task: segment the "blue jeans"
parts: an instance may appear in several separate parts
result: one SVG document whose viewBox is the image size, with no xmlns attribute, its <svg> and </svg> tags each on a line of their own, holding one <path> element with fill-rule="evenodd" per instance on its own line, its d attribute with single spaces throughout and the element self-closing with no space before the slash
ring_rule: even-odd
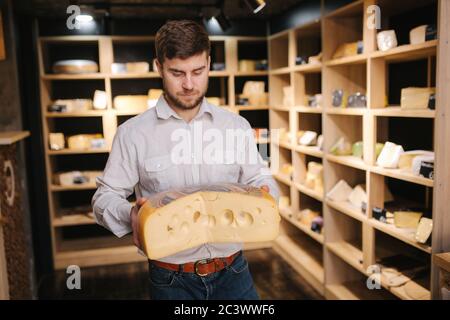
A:
<svg viewBox="0 0 450 320">
<path fill-rule="evenodd" d="M 232 264 L 217 272 L 204 276 L 200 276 L 194 273 L 172 271 L 149 263 L 149 271 L 150 293 L 151 299 L 156 300 L 254 300 L 258 300 L 259 297 L 254 287 L 253 281 L 248 267 L 248 263 L 241 251 L 239 255 L 234 260 Z"/>
</svg>

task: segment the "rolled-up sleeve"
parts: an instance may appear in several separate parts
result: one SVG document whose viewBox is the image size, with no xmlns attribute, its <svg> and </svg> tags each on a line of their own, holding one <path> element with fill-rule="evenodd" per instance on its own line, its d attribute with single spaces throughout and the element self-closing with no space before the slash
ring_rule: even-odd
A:
<svg viewBox="0 0 450 320">
<path fill-rule="evenodd" d="M 113 141 L 112 149 L 110 154 L 102 176 L 98 177 L 96 181 L 97 189 L 92 199 L 92 205 L 95 218 L 97 223 L 109 230 L 117 236 L 121 237 L 131 232 L 130 213 L 132 206 L 127 199 L 133 192 L 135 187 L 139 180 L 137 161 L 137 153 L 131 137 L 126 128 L 119 127 Z"/>
<path fill-rule="evenodd" d="M 247 160 L 241 165 L 241 169 L 239 183 L 251 185 L 256 187 L 260 187 L 266 184 L 269 188 L 269 192 L 276 200 L 278 202 L 280 195 L 279 187 L 277 183 L 274 179 L 270 171 L 270 170 L 264 162 L 257 148 L 256 142 L 253 134 L 246 134 L 245 145 L 245 149 Z M 252 129 L 249 123 L 245 118 L 242 118 L 241 128 L 247 132 L 252 132 Z"/>
</svg>

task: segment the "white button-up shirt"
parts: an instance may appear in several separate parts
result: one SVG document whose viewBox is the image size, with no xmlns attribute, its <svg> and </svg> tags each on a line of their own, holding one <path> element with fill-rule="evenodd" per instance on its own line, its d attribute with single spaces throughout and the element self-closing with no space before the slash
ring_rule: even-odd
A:
<svg viewBox="0 0 450 320">
<path fill-rule="evenodd" d="M 179 187 L 203 184 L 239 183 L 257 186 L 268 185 L 272 196 L 278 201 L 279 197 L 279 189 L 257 149 L 249 122 L 243 117 L 211 104 L 204 98 L 197 115 L 187 124 L 167 103 L 162 95 L 154 107 L 120 125 L 114 138 L 112 149 L 102 176 L 97 178 L 97 190 L 92 199 L 92 205 L 97 223 L 101 225 L 120 237 L 132 232 L 130 214 L 133 205 L 126 199 L 135 192 L 137 198 L 150 196 L 156 193 Z M 242 249 L 242 243 L 209 243 L 160 259 L 160 261 L 179 264 L 203 259 L 228 256 Z M 224 138 L 233 130 L 251 132 L 245 138 L 232 139 Z M 237 161 L 238 156 L 244 156 L 241 161 Z"/>
</svg>

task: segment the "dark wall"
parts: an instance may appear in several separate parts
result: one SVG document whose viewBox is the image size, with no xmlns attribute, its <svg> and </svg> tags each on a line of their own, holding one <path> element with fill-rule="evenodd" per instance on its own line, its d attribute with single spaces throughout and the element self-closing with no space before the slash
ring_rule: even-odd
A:
<svg viewBox="0 0 450 320">
<path fill-rule="evenodd" d="M 20 93 L 20 88 L 18 75 L 17 46 L 17 36 L 15 28 L 15 21 L 13 15 L 12 4 L 10 0 L 0 2 L 0 10 L 2 14 L 4 34 L 4 42 L 6 50 L 6 59 L 0 61 L 0 131 L 19 131 L 24 130 L 22 118 L 22 103 Z M 17 151 L 17 167 L 20 173 L 20 185 L 18 188 L 22 194 L 21 197 L 22 202 L 20 206 L 22 209 L 24 229 L 27 236 L 25 240 L 27 245 L 26 252 L 32 270 L 29 275 L 32 286 L 31 290 L 33 297 L 36 297 L 33 250 L 32 247 L 33 242 L 31 229 L 29 200 L 28 195 L 28 183 L 26 165 L 27 165 L 26 156 L 28 154 L 29 138 L 24 142 L 20 142 Z"/>
</svg>

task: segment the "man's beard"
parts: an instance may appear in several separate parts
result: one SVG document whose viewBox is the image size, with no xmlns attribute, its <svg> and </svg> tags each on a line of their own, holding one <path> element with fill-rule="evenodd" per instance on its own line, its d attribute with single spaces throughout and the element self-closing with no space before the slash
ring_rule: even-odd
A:
<svg viewBox="0 0 450 320">
<path fill-rule="evenodd" d="M 168 91 L 163 83 L 164 92 L 164 96 L 171 104 L 177 108 L 184 110 L 189 110 L 193 109 L 199 105 L 202 101 L 206 93 L 206 88 L 203 93 L 199 95 L 199 97 L 190 104 L 186 104 L 181 101 L 176 95 L 173 95 Z"/>
</svg>

